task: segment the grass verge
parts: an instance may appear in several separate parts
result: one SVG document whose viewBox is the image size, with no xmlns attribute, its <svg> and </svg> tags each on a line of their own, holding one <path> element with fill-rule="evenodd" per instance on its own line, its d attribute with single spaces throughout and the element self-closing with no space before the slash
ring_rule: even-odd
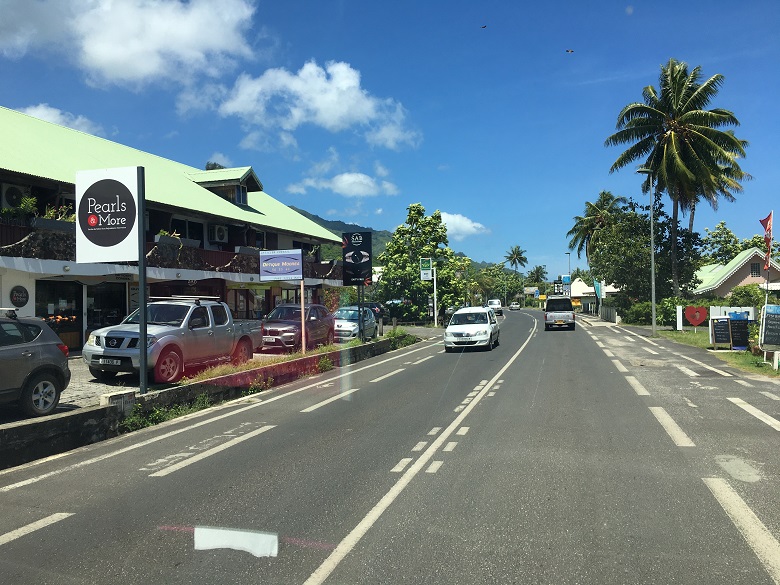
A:
<svg viewBox="0 0 780 585">
<path fill-rule="evenodd" d="M 679 343 L 710 350 L 714 356 L 738 370 L 750 373 L 762 375 L 771 378 L 780 378 L 780 372 L 773 370 L 771 363 L 765 362 L 763 355 L 753 355 L 750 350 L 734 351 L 725 349 L 713 350 L 713 346 L 710 342 L 708 328 L 701 327 L 694 330 L 685 330 L 681 331 L 661 329 L 658 330 L 659 335 Z"/>
</svg>

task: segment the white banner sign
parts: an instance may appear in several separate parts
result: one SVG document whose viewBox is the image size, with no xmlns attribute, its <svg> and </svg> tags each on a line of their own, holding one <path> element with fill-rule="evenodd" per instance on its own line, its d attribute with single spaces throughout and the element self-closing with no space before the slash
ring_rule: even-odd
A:
<svg viewBox="0 0 780 585">
<path fill-rule="evenodd" d="M 140 167 L 119 168 L 79 171 L 76 176 L 76 263 L 129 261 L 138 261 L 139 242 L 138 237 L 138 200 L 141 187 L 139 183 Z"/>
</svg>

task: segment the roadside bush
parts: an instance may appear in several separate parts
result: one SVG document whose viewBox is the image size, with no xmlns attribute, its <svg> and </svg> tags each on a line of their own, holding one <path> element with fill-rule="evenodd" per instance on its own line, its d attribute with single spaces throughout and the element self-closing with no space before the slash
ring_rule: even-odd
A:
<svg viewBox="0 0 780 585">
<path fill-rule="evenodd" d="M 672 326 L 676 324 L 676 308 L 678 305 L 684 307 L 695 303 L 679 297 L 670 297 L 661 300 L 656 307 L 656 314 L 657 324 L 662 325 L 667 325 Z"/>
<path fill-rule="evenodd" d="M 623 321 L 631 324 L 648 325 L 652 323 L 652 306 L 650 302 L 640 302 L 632 305 L 625 311 L 621 314 Z"/>
<path fill-rule="evenodd" d="M 384 337 L 390 340 L 391 349 L 397 349 L 414 344 L 418 339 L 414 336 L 409 334 L 401 328 L 387 331 Z"/>
<path fill-rule="evenodd" d="M 318 371 L 321 373 L 329 371 L 333 369 L 334 367 L 332 360 L 327 356 L 323 356 L 319 359 L 318 366 Z"/>
<path fill-rule="evenodd" d="M 143 428 L 156 425 L 169 420 L 176 418 L 208 408 L 212 405 L 211 401 L 208 395 L 204 393 L 197 396 L 195 400 L 190 404 L 181 404 L 168 407 L 155 407 L 151 411 L 145 412 L 141 403 L 136 403 L 131 414 L 121 421 L 119 427 L 120 432 L 131 432 Z"/>
</svg>

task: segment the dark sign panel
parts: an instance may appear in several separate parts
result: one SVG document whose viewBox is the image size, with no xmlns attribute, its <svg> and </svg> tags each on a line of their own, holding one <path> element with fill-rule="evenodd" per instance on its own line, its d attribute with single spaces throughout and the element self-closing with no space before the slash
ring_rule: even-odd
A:
<svg viewBox="0 0 780 585">
<path fill-rule="evenodd" d="M 761 325 L 760 338 L 760 345 L 762 349 L 774 350 L 780 348 L 780 306 L 776 305 L 766 305 L 764 308 L 764 313 Z"/>
<path fill-rule="evenodd" d="M 730 319 L 727 317 L 715 317 L 710 319 L 710 342 L 716 345 L 724 344 L 731 346 L 731 338 Z"/>
<path fill-rule="evenodd" d="M 29 293 L 25 287 L 20 285 L 17 285 L 12 288 L 10 292 L 10 300 L 14 307 L 20 308 L 25 306 L 29 300 Z"/>
<path fill-rule="evenodd" d="M 749 321 L 745 319 L 730 319 L 730 328 L 732 348 L 735 349 L 747 349 L 749 344 L 749 331 L 748 327 Z"/>
<path fill-rule="evenodd" d="M 343 283 L 346 286 L 357 285 L 370 285 L 372 281 L 372 232 L 351 232 L 342 234 L 343 268 Z"/>
</svg>

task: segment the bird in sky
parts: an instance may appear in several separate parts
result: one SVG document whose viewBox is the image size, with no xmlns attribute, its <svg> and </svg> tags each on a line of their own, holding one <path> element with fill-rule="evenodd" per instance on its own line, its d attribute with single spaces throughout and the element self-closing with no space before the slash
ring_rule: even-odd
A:
<svg viewBox="0 0 780 585">
<path fill-rule="evenodd" d="M 487 28 L 487 25 L 484 25 L 480 27 L 483 29 Z"/>
<path fill-rule="evenodd" d="M 570 49 L 566 49 L 566 53 L 574 53 L 574 50 Z"/>
</svg>

